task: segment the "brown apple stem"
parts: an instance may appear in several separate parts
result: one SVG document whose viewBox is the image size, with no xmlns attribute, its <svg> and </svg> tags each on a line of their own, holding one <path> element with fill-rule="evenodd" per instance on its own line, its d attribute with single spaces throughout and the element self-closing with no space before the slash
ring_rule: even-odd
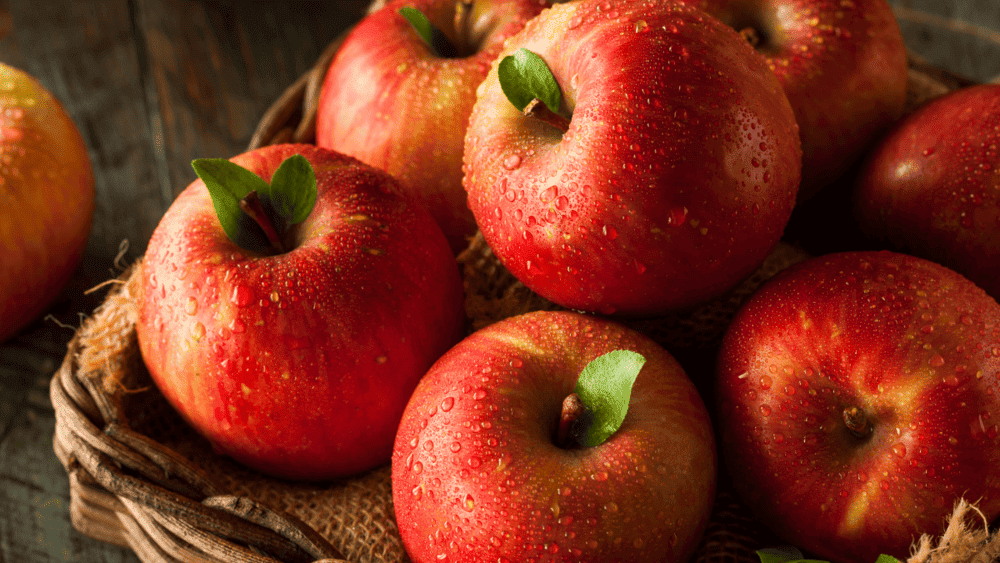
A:
<svg viewBox="0 0 1000 563">
<path fill-rule="evenodd" d="M 851 406 L 843 411 L 843 418 L 846 426 L 852 434 L 859 438 L 864 438 L 872 433 L 873 428 L 864 410 L 856 406 Z"/>
<path fill-rule="evenodd" d="M 524 107 L 523 114 L 527 117 L 537 119 L 550 125 L 558 129 L 563 133 L 568 131 L 570 121 L 558 114 L 552 111 L 540 100 L 535 98 Z"/>
<path fill-rule="evenodd" d="M 457 40 L 456 49 L 460 55 L 470 54 L 473 52 L 471 42 L 471 31 L 470 26 L 473 4 L 473 0 L 462 0 L 456 3 L 455 24 L 456 36 Z"/>
<path fill-rule="evenodd" d="M 261 227 L 268 239 L 273 249 L 279 253 L 284 253 L 284 248 L 281 239 L 266 212 L 262 204 L 258 193 L 255 190 L 248 193 L 245 197 L 240 200 L 239 205 L 242 211 L 248 215 Z"/>
<path fill-rule="evenodd" d="M 574 392 L 567 396 L 562 403 L 562 408 L 557 435 L 557 445 L 564 448 L 570 447 L 573 437 L 571 433 L 573 423 L 587 411 L 587 407 L 582 401 L 577 393 Z"/>
<path fill-rule="evenodd" d="M 756 48 L 761 42 L 761 38 L 760 34 L 758 30 L 752 27 L 746 27 L 739 31 L 740 34 L 752 47 Z"/>
</svg>

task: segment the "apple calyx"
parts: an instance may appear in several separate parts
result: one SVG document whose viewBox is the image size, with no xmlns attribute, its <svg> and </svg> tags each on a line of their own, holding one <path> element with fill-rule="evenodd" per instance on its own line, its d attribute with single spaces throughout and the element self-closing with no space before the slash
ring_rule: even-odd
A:
<svg viewBox="0 0 1000 563">
<path fill-rule="evenodd" d="M 559 113 L 562 105 L 562 93 L 559 85 L 544 59 L 528 49 L 520 48 L 512 54 L 503 58 L 497 67 L 498 79 L 502 91 L 512 105 L 527 117 L 534 118 L 554 126 L 564 133 L 568 130 L 570 120 Z"/>
<path fill-rule="evenodd" d="M 603 443 L 620 428 L 627 412 L 633 385 L 647 359 L 639 353 L 627 350 L 615 350 L 595 358 L 584 367 L 577 381 L 574 391 L 563 400 L 555 443 L 566 450 L 581 447 L 594 447 Z"/>
<path fill-rule="evenodd" d="M 845 425 L 852 435 L 860 439 L 866 438 L 872 434 L 873 428 L 864 410 L 856 406 L 852 406 L 845 409 L 842 414 Z"/>
<path fill-rule="evenodd" d="M 293 246 L 294 226 L 307 218 L 315 205 L 317 194 L 317 182 L 315 172 L 308 160 L 301 155 L 296 154 L 284 160 L 272 176 L 270 184 L 251 171 L 226 159 L 197 159 L 192 162 L 192 167 L 205 184 L 211 197 L 216 214 L 225 233 L 232 241 L 243 249 L 264 254 L 281 254 Z"/>
<path fill-rule="evenodd" d="M 753 47 L 757 49 L 762 42 L 762 37 L 758 29 L 749 26 L 739 30 L 740 35 Z"/>
<path fill-rule="evenodd" d="M 456 8 L 454 20 L 455 34 L 455 42 L 452 42 L 442 30 L 432 24 L 425 14 L 418 9 L 410 6 L 405 6 L 399 9 L 398 13 L 406 19 L 418 34 L 437 56 L 443 58 L 458 58 L 473 55 L 478 49 L 477 42 L 472 40 L 471 19 L 473 2 L 469 0 L 456 1 Z"/>
</svg>

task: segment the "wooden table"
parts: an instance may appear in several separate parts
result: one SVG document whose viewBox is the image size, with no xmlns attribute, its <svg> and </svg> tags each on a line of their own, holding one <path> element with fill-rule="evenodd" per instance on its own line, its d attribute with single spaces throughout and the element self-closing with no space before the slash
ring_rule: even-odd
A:
<svg viewBox="0 0 1000 563">
<path fill-rule="evenodd" d="M 0 562 L 39 563 L 54 561 L 138 561 L 132 552 L 92 540 L 73 530 L 69 518 L 69 491 L 65 472 L 52 451 L 54 416 L 48 397 L 48 381 L 62 359 L 74 328 L 102 299 L 103 291 L 87 292 L 142 255 L 151 232 L 176 194 L 195 178 L 189 162 L 196 157 L 229 157 L 244 150 L 263 112 L 282 91 L 311 66 L 324 47 L 362 14 L 367 3 L 362 0 L 281 2 L 198 2 L 190 0 L 13 0 L 0 2 L 0 60 L 33 74 L 63 102 L 84 136 L 94 167 L 98 198 L 95 221 L 82 265 L 46 316 L 0 346 Z M 893 0 L 908 44 L 918 55 L 979 82 L 1000 78 L 1000 5 L 994 0 Z M 954 17 L 971 25 L 946 25 Z"/>
</svg>

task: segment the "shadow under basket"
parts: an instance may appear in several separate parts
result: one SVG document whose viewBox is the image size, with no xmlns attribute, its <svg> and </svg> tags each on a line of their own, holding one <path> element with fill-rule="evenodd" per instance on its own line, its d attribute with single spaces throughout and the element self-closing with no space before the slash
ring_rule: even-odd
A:
<svg viewBox="0 0 1000 563">
<path fill-rule="evenodd" d="M 135 332 L 137 281 L 141 260 L 115 280 L 102 305 L 83 324 L 70 342 L 63 364 L 51 380 L 50 392 L 56 420 L 54 448 L 70 479 L 72 525 L 87 536 L 133 549 L 143 561 L 294 562 L 408 562 L 395 522 L 389 465 L 347 480 L 317 484 L 292 482 L 266 477 L 213 452 L 212 447 L 183 421 L 154 386 L 140 356 Z M 760 269 L 740 286 L 714 302 L 684 314 L 626 323 L 654 338 L 672 352 L 679 349 L 710 354 L 735 311 L 760 284 L 784 268 L 808 257 L 804 252 L 781 242 Z M 470 331 L 511 316 L 534 310 L 559 308 L 523 287 L 497 260 L 479 234 L 457 259 L 463 272 Z M 781 543 L 739 502 L 722 470 L 711 522 L 693 559 L 699 563 L 758 563 L 755 550 Z M 264 116 L 249 148 L 289 141 L 312 142 L 319 85 L 337 46 L 336 41 L 304 76 L 290 87 Z M 965 83 L 912 60 L 909 109 Z"/>
</svg>

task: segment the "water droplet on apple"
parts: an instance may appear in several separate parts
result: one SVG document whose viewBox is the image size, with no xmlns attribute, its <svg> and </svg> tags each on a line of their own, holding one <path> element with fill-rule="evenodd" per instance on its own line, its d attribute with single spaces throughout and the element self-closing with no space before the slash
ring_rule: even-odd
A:
<svg viewBox="0 0 1000 563">
<path fill-rule="evenodd" d="M 484 399 L 487 395 L 487 391 L 483 388 L 478 388 L 473 394 L 473 399 L 478 401 Z"/>
<path fill-rule="evenodd" d="M 517 169 L 520 165 L 522 160 L 520 156 L 516 154 L 511 154 L 504 158 L 503 164 L 504 167 L 509 170 L 513 170 Z"/>
<path fill-rule="evenodd" d="M 185 308 L 185 313 L 188 315 L 196 315 L 198 308 L 198 300 L 194 297 L 189 297 L 186 303 Z"/>
<path fill-rule="evenodd" d="M 944 358 L 939 354 L 935 354 L 929 359 L 928 363 L 933 367 L 938 367 L 942 366 L 945 362 Z"/>
<path fill-rule="evenodd" d="M 857 475 L 858 481 L 861 482 L 867 482 L 868 478 L 868 474 L 864 471 L 859 471 Z"/>
<path fill-rule="evenodd" d="M 772 412 L 772 410 L 770 406 L 765 404 L 760 406 L 759 409 L 762 415 L 766 417 L 766 416 L 770 416 Z"/>
<path fill-rule="evenodd" d="M 482 462 L 480 458 L 478 457 L 473 456 L 468 459 L 468 465 L 472 468 L 474 469 L 479 467 L 480 466 Z"/>
<path fill-rule="evenodd" d="M 689 113 L 687 109 L 683 108 L 679 108 L 674 111 L 673 115 L 674 119 L 679 121 L 686 122 L 689 118 Z"/>
<path fill-rule="evenodd" d="M 422 497 L 424 486 L 422 485 L 417 485 L 412 489 L 412 493 L 414 497 L 415 500 L 419 501 Z"/>
<path fill-rule="evenodd" d="M 895 455 L 901 458 L 903 458 L 906 456 L 907 450 L 905 445 L 901 443 L 897 443 L 892 446 L 892 450 Z"/>
<path fill-rule="evenodd" d="M 498 207 L 497 206 L 494 210 L 494 214 L 497 220 L 501 220 L 503 216 L 502 208 Z"/>
<path fill-rule="evenodd" d="M 604 507 L 605 510 L 611 513 L 614 513 L 618 511 L 618 505 L 614 502 L 608 502 Z"/>
<path fill-rule="evenodd" d="M 635 33 L 643 33 L 648 32 L 649 28 L 648 24 L 645 20 L 641 20 L 636 21 L 635 26 Z"/>
<path fill-rule="evenodd" d="M 558 194 L 558 190 L 556 186 L 551 186 L 541 192 L 540 196 L 540 200 L 544 203 L 550 203 L 556 198 Z"/>
<path fill-rule="evenodd" d="M 770 389 L 773 383 L 773 381 L 771 377 L 767 375 L 763 375 L 760 379 L 760 387 L 765 390 Z"/>
<path fill-rule="evenodd" d="M 615 240 L 618 234 L 616 228 L 610 225 L 605 225 L 602 230 L 605 237 L 609 240 Z"/>
<path fill-rule="evenodd" d="M 638 275 L 639 274 L 643 274 L 647 269 L 647 267 L 643 263 L 638 260 L 634 260 L 634 267 Z"/>
<path fill-rule="evenodd" d="M 475 507 L 475 503 L 473 498 L 470 493 L 466 495 L 463 501 L 463 506 L 464 510 L 468 512 L 472 512 Z"/>
<path fill-rule="evenodd" d="M 668 218 L 668 225 L 678 226 L 684 223 L 686 219 L 688 212 L 687 207 L 676 207 L 671 209 Z"/>
<path fill-rule="evenodd" d="M 253 296 L 252 290 L 244 285 L 237 285 L 234 290 L 230 300 L 238 307 L 244 307 L 249 304 Z"/>
<path fill-rule="evenodd" d="M 446 397 L 441 403 L 440 407 L 442 411 L 447 412 L 453 408 L 454 404 L 454 397 Z"/>
<path fill-rule="evenodd" d="M 423 468 L 423 466 L 421 462 L 420 461 L 416 461 L 412 464 L 412 468 L 411 468 L 414 473 L 421 473 Z"/>
<path fill-rule="evenodd" d="M 597 473 L 592 475 L 593 479 L 600 482 L 607 481 L 608 477 L 608 473 L 604 471 L 601 471 Z"/>
<path fill-rule="evenodd" d="M 922 153 L 925 156 L 930 156 L 934 154 L 935 152 L 935 147 L 930 147 L 923 150 Z"/>
</svg>

